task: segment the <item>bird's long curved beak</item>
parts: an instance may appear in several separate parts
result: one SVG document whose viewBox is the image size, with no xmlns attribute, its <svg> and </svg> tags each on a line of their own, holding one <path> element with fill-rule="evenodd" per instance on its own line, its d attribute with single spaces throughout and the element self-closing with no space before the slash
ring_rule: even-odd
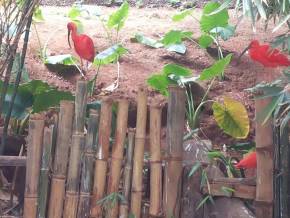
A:
<svg viewBox="0 0 290 218">
<path fill-rule="evenodd" d="M 242 56 L 249 50 L 251 45 L 249 44 L 243 51 L 240 55 L 237 60 L 237 66 L 239 64 Z"/>
<path fill-rule="evenodd" d="M 71 30 L 69 28 L 68 31 L 68 43 L 70 48 L 71 48 L 70 37 Z"/>
</svg>

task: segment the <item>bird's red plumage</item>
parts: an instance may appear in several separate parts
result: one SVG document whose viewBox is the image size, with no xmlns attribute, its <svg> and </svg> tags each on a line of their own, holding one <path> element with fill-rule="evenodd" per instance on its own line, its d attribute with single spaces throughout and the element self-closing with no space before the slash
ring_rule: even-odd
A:
<svg viewBox="0 0 290 218">
<path fill-rule="evenodd" d="M 81 59 L 84 59 L 88 61 L 93 62 L 95 54 L 94 44 L 92 39 L 88 36 L 84 34 L 78 34 L 77 31 L 77 27 L 74 23 L 70 22 L 67 26 L 69 31 L 73 32 L 72 33 L 72 38 L 74 45 L 75 50 L 78 55 L 79 55 Z"/>
<path fill-rule="evenodd" d="M 260 45 L 258 41 L 257 40 L 253 40 L 250 44 L 249 49 L 249 54 L 252 60 L 256 61 L 260 63 L 264 66 L 266 67 L 270 67 L 274 68 L 280 66 L 286 66 L 286 67 L 290 66 L 290 61 L 287 56 L 283 54 L 277 49 L 271 49 L 269 45 L 266 44 Z"/>
<path fill-rule="evenodd" d="M 256 152 L 251 152 L 250 154 L 246 155 L 247 156 L 243 158 L 239 163 L 234 166 L 239 169 L 241 168 L 248 169 L 253 169 L 257 168 L 257 161 Z"/>
</svg>

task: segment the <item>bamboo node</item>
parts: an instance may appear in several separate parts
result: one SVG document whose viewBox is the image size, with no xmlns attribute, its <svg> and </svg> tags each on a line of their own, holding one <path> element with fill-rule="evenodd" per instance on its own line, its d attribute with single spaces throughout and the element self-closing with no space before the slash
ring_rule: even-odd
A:
<svg viewBox="0 0 290 218">
<path fill-rule="evenodd" d="M 62 175 L 60 175 L 52 174 L 52 178 L 58 180 L 65 180 L 66 178 L 66 176 Z"/>
<path fill-rule="evenodd" d="M 25 198 L 33 199 L 38 198 L 38 194 L 31 194 L 25 193 Z"/>
<path fill-rule="evenodd" d="M 162 160 L 149 160 L 149 163 L 152 164 L 162 164 Z"/>
<path fill-rule="evenodd" d="M 255 200 L 254 203 L 254 205 L 260 207 L 258 206 L 272 207 L 273 205 L 273 201 L 258 200 Z"/>
</svg>

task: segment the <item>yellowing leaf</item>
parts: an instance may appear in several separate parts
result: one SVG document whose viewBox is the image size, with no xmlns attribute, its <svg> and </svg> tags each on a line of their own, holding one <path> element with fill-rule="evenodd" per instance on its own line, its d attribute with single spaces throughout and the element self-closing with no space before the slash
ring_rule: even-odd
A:
<svg viewBox="0 0 290 218">
<path fill-rule="evenodd" d="M 242 139 L 247 137 L 249 133 L 250 124 L 247 112 L 245 107 L 239 102 L 231 98 L 225 96 L 224 100 L 224 104 L 221 104 L 217 102 L 214 103 L 212 107 L 214 112 L 214 117 L 220 128 L 226 133 L 230 135 L 235 138 Z"/>
</svg>

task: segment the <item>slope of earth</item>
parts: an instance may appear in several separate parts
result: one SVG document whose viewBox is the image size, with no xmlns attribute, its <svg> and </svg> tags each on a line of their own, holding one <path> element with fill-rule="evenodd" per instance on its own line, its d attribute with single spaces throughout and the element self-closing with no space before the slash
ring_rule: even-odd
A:
<svg viewBox="0 0 290 218">
<path fill-rule="evenodd" d="M 117 98 L 121 96 L 131 99 L 135 99 L 139 86 L 146 86 L 146 80 L 151 73 L 159 72 L 166 63 L 176 63 L 191 68 L 194 74 L 198 74 L 205 68 L 209 67 L 214 61 L 207 53 L 191 42 L 186 42 L 187 48 L 188 49 L 185 55 L 181 55 L 170 52 L 164 49 L 151 49 L 140 44 L 131 42 L 131 38 L 138 32 L 150 37 L 157 39 L 172 29 L 177 29 L 193 31 L 195 39 L 200 35 L 198 22 L 189 17 L 184 21 L 180 23 L 175 23 L 170 20 L 172 16 L 177 10 L 170 8 L 145 8 L 139 9 L 131 7 L 129 17 L 119 35 L 123 44 L 130 52 L 120 60 L 120 69 L 121 75 L 119 88 L 109 95 Z M 80 74 L 58 75 L 48 70 L 40 60 L 39 55 L 40 48 L 37 37 L 36 30 L 37 30 L 41 45 L 47 44 L 48 55 L 65 54 L 75 54 L 73 50 L 68 47 L 67 40 L 67 33 L 66 24 L 70 20 L 65 16 L 69 9 L 66 7 L 50 7 L 46 6 L 43 9 L 45 21 L 34 25 L 31 32 L 31 37 L 26 63 L 32 79 L 42 79 L 52 85 L 57 86 L 61 89 L 74 91 L 76 82 Z M 216 81 L 210 94 L 211 98 L 220 98 L 224 95 L 231 96 L 245 104 L 252 121 L 254 109 L 251 97 L 244 89 L 254 86 L 260 73 L 264 70 L 259 65 L 252 62 L 247 57 L 243 57 L 241 62 L 238 66 L 234 60 L 226 71 L 226 81 Z M 242 51 L 249 43 L 253 39 L 258 39 L 262 42 L 268 42 L 272 40 L 274 36 L 271 32 L 271 27 L 268 32 L 264 32 L 262 23 L 258 28 L 255 34 L 251 31 L 251 26 L 250 22 L 243 20 L 238 27 L 236 36 L 225 42 L 221 42 L 224 48 L 234 53 L 234 59 L 237 58 Z M 202 137 L 211 139 L 217 145 L 234 143 L 234 140 L 221 132 L 217 126 L 211 115 L 211 111 L 209 110 L 202 116 L 201 123 Z M 101 24 L 95 16 L 83 20 L 85 33 L 92 37 L 98 52 L 102 51 L 111 45 Z M 115 81 L 117 74 L 117 65 L 112 65 L 101 67 L 97 83 L 98 88 L 96 94 L 100 94 L 98 90 L 111 84 Z M 115 8 L 91 6 L 89 8 L 92 13 L 100 12 L 105 15 L 111 13 Z M 164 102 L 164 98 L 157 93 L 151 90 L 150 93 L 150 103 L 153 97 L 159 99 Z M 93 78 L 97 70 L 92 68 L 87 75 L 89 78 Z M 198 9 L 194 14 L 197 19 L 201 13 Z M 233 14 L 231 20 L 234 25 L 237 21 Z M 247 140 L 252 139 L 254 134 L 252 126 L 251 134 Z M 94 98 L 99 98 L 95 94 Z"/>
</svg>

